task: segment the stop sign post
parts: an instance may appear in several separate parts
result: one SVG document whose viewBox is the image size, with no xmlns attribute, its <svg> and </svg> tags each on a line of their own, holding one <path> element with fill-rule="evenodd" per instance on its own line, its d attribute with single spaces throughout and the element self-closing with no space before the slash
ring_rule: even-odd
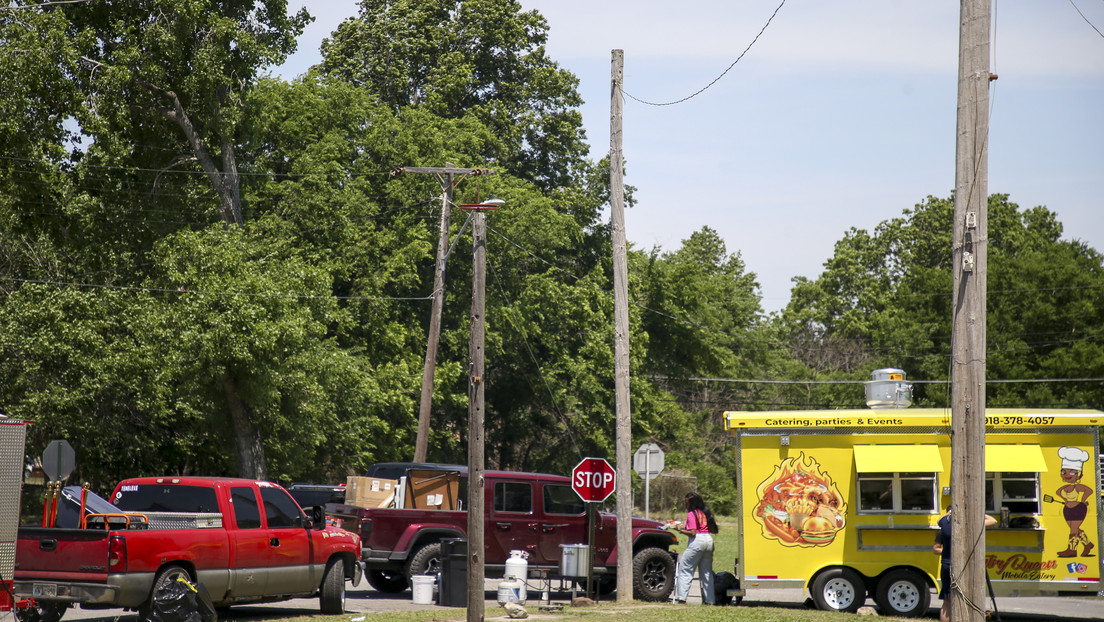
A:
<svg viewBox="0 0 1104 622">
<path fill-rule="evenodd" d="M 571 483 L 572 488 L 580 498 L 587 503 L 587 537 L 588 543 L 586 592 L 589 597 L 591 593 L 592 582 L 591 578 L 594 555 L 594 543 L 593 530 L 596 523 L 595 510 L 595 504 L 606 500 L 614 492 L 616 481 L 616 472 L 606 459 L 589 457 L 584 459 L 572 470 Z"/>
<path fill-rule="evenodd" d="M 572 488 L 584 502 L 595 503 L 605 501 L 615 490 L 616 474 L 609 462 L 601 458 L 585 458 L 572 470 Z"/>
</svg>

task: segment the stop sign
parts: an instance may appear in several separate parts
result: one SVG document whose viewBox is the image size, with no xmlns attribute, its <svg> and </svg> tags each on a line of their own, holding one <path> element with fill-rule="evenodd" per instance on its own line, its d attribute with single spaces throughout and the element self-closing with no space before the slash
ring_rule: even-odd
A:
<svg viewBox="0 0 1104 622">
<path fill-rule="evenodd" d="M 601 502 L 608 498 L 614 491 L 616 478 L 614 468 L 603 458 L 585 458 L 572 470 L 572 488 L 584 502 Z"/>
</svg>

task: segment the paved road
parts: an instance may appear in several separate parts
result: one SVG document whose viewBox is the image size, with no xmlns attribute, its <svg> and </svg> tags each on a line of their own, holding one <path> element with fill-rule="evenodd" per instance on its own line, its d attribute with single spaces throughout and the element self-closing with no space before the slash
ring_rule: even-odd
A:
<svg viewBox="0 0 1104 622">
<path fill-rule="evenodd" d="M 1104 620 L 1104 598 L 1090 597 L 1009 597 L 998 599 L 997 606 L 1002 620 L 1012 622 L 1072 620 Z M 443 612 L 456 612 L 455 617 L 463 617 L 462 609 L 413 604 L 411 591 L 395 596 L 378 593 L 363 582 L 359 588 L 348 590 L 346 608 L 348 613 L 380 613 L 415 610 L 439 610 Z M 298 599 L 280 603 L 234 607 L 223 619 L 260 622 L 290 617 L 318 614 L 318 599 Z M 741 606 L 804 607 L 805 596 L 798 590 L 785 590 L 751 589 Z M 136 622 L 136 615 L 119 610 L 88 610 L 72 609 L 64 616 L 63 622 L 82 620 L 86 622 Z M 497 580 L 488 580 L 485 585 L 487 600 L 485 604 L 486 618 L 499 617 L 502 611 L 497 602 Z M 563 604 L 570 602 L 571 591 L 554 591 L 551 595 L 551 602 Z M 526 605 L 530 611 L 536 611 L 540 595 L 531 590 Z M 934 597 L 927 618 L 938 619 L 939 600 Z M 700 603 L 696 582 L 691 591 L 690 603 Z"/>
</svg>

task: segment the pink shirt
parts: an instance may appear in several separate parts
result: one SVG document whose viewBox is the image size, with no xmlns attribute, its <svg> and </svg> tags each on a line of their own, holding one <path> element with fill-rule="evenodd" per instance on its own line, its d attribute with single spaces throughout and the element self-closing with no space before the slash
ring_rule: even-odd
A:
<svg viewBox="0 0 1104 622">
<path fill-rule="evenodd" d="M 708 534 L 709 532 L 708 524 L 705 515 L 701 511 L 695 510 L 688 513 L 685 525 L 686 530 L 699 534 Z"/>
</svg>

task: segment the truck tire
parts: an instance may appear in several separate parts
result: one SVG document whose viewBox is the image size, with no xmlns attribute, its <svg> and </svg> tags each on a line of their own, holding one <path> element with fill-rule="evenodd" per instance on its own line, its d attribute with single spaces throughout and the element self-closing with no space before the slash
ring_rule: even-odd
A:
<svg viewBox="0 0 1104 622">
<path fill-rule="evenodd" d="M 864 581 L 858 573 L 848 568 L 833 568 L 821 572 L 813 582 L 811 591 L 813 599 L 818 609 L 830 611 L 836 611 L 854 613 L 862 606 L 866 598 L 866 590 Z"/>
<path fill-rule="evenodd" d="M 675 577 L 675 561 L 667 550 L 655 547 L 643 549 L 634 555 L 632 565 L 634 598 L 646 601 L 659 602 L 667 599 L 674 587 Z"/>
<path fill-rule="evenodd" d="M 175 581 L 179 578 L 183 578 L 192 583 L 193 579 L 187 569 L 182 566 L 175 564 L 170 564 L 160 569 L 157 574 L 153 583 L 150 594 L 147 599 L 138 609 L 138 616 L 140 621 L 144 621 L 148 619 L 152 610 L 154 595 L 165 585 Z"/>
<path fill-rule="evenodd" d="M 401 593 L 407 589 L 408 583 L 405 576 L 400 572 L 399 573 L 377 570 L 369 570 L 366 576 L 369 585 L 381 593 L 393 594 L 397 594 Z"/>
<path fill-rule="evenodd" d="M 441 569 L 442 547 L 439 542 L 434 542 L 421 547 L 415 552 L 407 566 L 405 579 L 408 585 L 412 584 L 411 576 L 418 575 L 435 575 L 439 573 Z"/>
<path fill-rule="evenodd" d="M 320 610 L 322 614 L 331 615 L 338 615 L 344 613 L 346 601 L 344 566 L 340 560 L 334 559 L 329 562 L 320 589 Z"/>
<path fill-rule="evenodd" d="M 931 596 L 929 587 L 924 577 L 918 572 L 907 569 L 897 569 L 886 574 L 878 583 L 875 598 L 881 614 L 889 616 L 916 617 L 924 615 L 928 610 Z"/>
<path fill-rule="evenodd" d="M 61 619 L 68 608 L 68 604 L 63 602 L 38 600 L 35 606 L 15 609 L 15 617 L 20 622 L 57 622 Z"/>
</svg>

